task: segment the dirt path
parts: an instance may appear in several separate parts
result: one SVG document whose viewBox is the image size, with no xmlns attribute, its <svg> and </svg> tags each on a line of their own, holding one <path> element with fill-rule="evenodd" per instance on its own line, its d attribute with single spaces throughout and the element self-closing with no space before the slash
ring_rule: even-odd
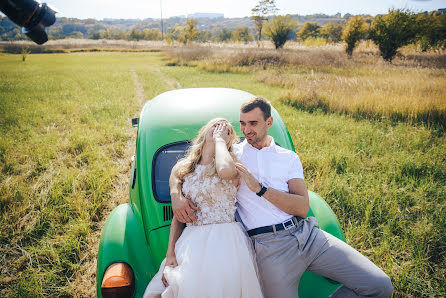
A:
<svg viewBox="0 0 446 298">
<path fill-rule="evenodd" d="M 118 160 L 120 171 L 113 184 L 115 189 L 111 191 L 111 198 L 104 202 L 101 220 L 93 224 L 91 233 L 88 239 L 88 247 L 82 256 L 79 268 L 76 272 L 74 279 L 70 284 L 71 290 L 74 297 L 92 297 L 96 296 L 96 276 L 97 256 L 102 230 L 109 215 L 114 208 L 121 204 L 128 202 L 128 190 L 131 167 L 131 158 L 135 153 L 136 129 L 131 127 L 131 123 L 128 123 L 128 132 L 129 138 L 123 158 Z M 133 77 L 135 94 L 136 100 L 139 104 L 141 110 L 146 100 L 144 89 L 133 66 L 130 70 Z M 152 71 L 162 78 L 171 89 L 177 89 L 182 88 L 181 84 L 174 79 L 167 76 L 158 68 L 149 65 L 151 71 Z"/>
<path fill-rule="evenodd" d="M 141 109 L 145 101 L 145 94 L 144 89 L 134 68 L 133 67 L 129 70 L 131 70 L 134 82 L 134 85 L 136 97 L 139 103 L 140 103 Z"/>
<path fill-rule="evenodd" d="M 149 67 L 152 71 L 156 72 L 156 74 L 162 78 L 170 88 L 171 89 L 181 89 L 182 87 L 180 83 L 175 79 L 171 77 L 168 76 L 162 72 L 161 71 L 158 67 L 149 66 Z"/>
</svg>

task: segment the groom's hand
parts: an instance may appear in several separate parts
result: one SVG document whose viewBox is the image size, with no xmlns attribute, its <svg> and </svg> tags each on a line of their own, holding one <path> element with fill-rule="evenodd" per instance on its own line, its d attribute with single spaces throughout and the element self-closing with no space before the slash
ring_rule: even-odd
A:
<svg viewBox="0 0 446 298">
<path fill-rule="evenodd" d="M 256 193 L 258 193 L 262 188 L 259 182 L 256 178 L 244 165 L 240 163 L 236 163 L 235 165 L 238 172 L 250 190 Z"/>
<path fill-rule="evenodd" d="M 198 207 L 195 206 L 193 202 L 183 196 L 182 193 L 177 193 L 179 194 L 173 195 L 171 193 L 172 209 L 176 219 L 181 222 L 183 223 L 187 223 L 196 222 L 197 220 L 194 211 L 198 210 Z"/>
</svg>

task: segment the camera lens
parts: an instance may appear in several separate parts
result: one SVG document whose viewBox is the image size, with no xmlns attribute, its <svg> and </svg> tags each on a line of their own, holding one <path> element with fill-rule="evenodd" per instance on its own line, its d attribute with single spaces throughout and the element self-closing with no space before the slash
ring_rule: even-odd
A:
<svg viewBox="0 0 446 298">
<path fill-rule="evenodd" d="M 56 20 L 55 14 L 45 3 L 43 4 L 42 5 L 43 15 L 41 21 L 40 19 L 40 23 L 44 25 L 46 27 L 50 26 L 54 24 Z"/>
<path fill-rule="evenodd" d="M 25 30 L 23 30 L 25 34 L 35 42 L 40 45 L 46 42 L 49 39 L 45 30 L 45 27 L 53 25 L 56 21 L 55 12 L 44 3 L 39 5 L 36 12 L 34 17 L 29 22 L 28 26 L 25 25 Z"/>
<path fill-rule="evenodd" d="M 24 33 L 32 40 L 36 43 L 40 45 L 48 41 L 48 37 L 44 26 L 41 24 L 36 25 L 30 29 L 22 28 L 22 33 Z"/>
<path fill-rule="evenodd" d="M 6 14 L 13 22 L 22 27 L 22 33 L 26 34 L 30 39 L 39 44 L 45 43 L 48 39 L 48 37 L 45 28 L 54 24 L 56 20 L 55 13 L 58 12 L 57 9 L 53 9 L 46 4 L 33 0 L 0 0 L 0 10 Z"/>
</svg>

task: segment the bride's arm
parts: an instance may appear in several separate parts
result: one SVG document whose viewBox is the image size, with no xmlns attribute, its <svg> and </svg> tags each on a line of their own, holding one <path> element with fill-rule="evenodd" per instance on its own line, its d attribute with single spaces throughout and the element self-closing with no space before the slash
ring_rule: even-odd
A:
<svg viewBox="0 0 446 298">
<path fill-rule="evenodd" d="M 176 267 L 178 264 L 176 259 L 175 250 L 175 245 L 177 241 L 181 235 L 183 230 L 184 230 L 185 224 L 178 221 L 174 216 L 172 220 L 171 225 L 169 237 L 168 247 L 166 255 L 166 261 L 165 266 L 169 266 Z M 162 282 L 163 282 L 166 287 L 167 285 L 167 281 L 165 278 L 164 273 L 162 277 Z"/>
<path fill-rule="evenodd" d="M 218 123 L 215 129 L 213 136 L 215 144 L 215 161 L 217 173 L 221 179 L 233 179 L 237 177 L 238 173 L 235 166 L 235 163 L 227 148 L 227 142 L 230 136 L 229 135 L 230 131 L 226 124 L 222 123 Z"/>
</svg>

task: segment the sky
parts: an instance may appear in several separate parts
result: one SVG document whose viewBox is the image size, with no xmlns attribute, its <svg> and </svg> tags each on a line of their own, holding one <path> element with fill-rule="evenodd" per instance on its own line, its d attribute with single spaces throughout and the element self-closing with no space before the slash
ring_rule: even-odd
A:
<svg viewBox="0 0 446 298">
<path fill-rule="evenodd" d="M 186 15 L 199 12 L 212 13 L 223 13 L 226 18 L 251 16 L 251 9 L 257 4 L 259 0 L 40 0 L 56 7 L 60 12 L 57 17 L 92 18 L 96 19 L 113 18 L 135 19 L 154 18 L 159 19 L 162 11 L 163 18 L 182 15 Z M 332 15 L 339 12 L 343 15 L 347 13 L 354 14 L 368 14 L 373 15 L 386 13 L 390 8 L 407 8 L 417 12 L 424 11 L 430 11 L 446 7 L 446 0 L 312 0 L 308 1 L 298 0 L 276 0 L 276 5 L 281 15 L 288 14 L 294 14 L 305 15 L 317 13 Z"/>
</svg>

